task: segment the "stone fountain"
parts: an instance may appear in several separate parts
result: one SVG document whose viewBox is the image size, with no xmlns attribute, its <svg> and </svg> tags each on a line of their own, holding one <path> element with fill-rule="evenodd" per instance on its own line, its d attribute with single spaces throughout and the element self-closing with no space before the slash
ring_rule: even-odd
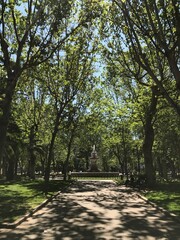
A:
<svg viewBox="0 0 180 240">
<path fill-rule="evenodd" d="M 91 155 L 89 159 L 90 161 L 90 170 L 89 168 L 88 172 L 100 172 L 100 171 L 97 166 L 97 162 L 98 158 L 96 148 L 95 150 L 95 145 L 93 145 L 92 149 L 93 149 L 91 153 Z"/>
</svg>

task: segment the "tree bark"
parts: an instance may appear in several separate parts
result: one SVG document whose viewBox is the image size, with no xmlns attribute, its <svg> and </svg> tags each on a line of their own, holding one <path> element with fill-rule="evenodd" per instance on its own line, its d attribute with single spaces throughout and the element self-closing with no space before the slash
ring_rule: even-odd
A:
<svg viewBox="0 0 180 240">
<path fill-rule="evenodd" d="M 33 151 L 33 150 L 30 149 L 30 156 L 28 170 L 28 175 L 31 179 L 35 179 L 35 167 L 36 157 Z"/>
<path fill-rule="evenodd" d="M 28 171 L 28 175 L 31 179 L 35 179 L 35 167 L 36 161 L 35 148 L 35 144 L 36 140 L 35 140 L 37 128 L 37 125 L 35 124 L 34 123 L 31 127 L 29 137 L 29 162 Z"/>
<path fill-rule="evenodd" d="M 6 180 L 9 181 L 14 180 L 15 172 L 15 163 L 13 157 L 15 156 L 10 156 L 10 157 L 7 162 L 7 167 L 6 176 Z"/>
<path fill-rule="evenodd" d="M 122 140 L 123 154 L 123 160 L 124 170 L 127 180 L 129 176 L 128 164 L 127 147 L 125 132 L 124 126 L 122 129 Z"/>
<path fill-rule="evenodd" d="M 16 85 L 16 80 L 12 78 L 14 77 L 9 77 L 9 79 L 7 79 L 7 86 L 5 90 L 5 97 L 3 101 L 2 108 L 2 114 L 0 118 L 0 163 L 2 163 L 4 155 L 5 146 L 6 140 L 7 131 L 10 118 L 11 106 L 12 100 L 14 93 L 14 92 Z"/>
<path fill-rule="evenodd" d="M 69 161 L 71 150 L 71 148 L 74 136 L 74 128 L 73 131 L 71 135 L 70 140 L 68 144 L 68 150 L 66 159 L 64 165 L 64 179 L 66 182 L 67 178 L 68 170 Z"/>
<path fill-rule="evenodd" d="M 57 133 L 58 133 L 58 129 L 59 125 L 60 114 L 57 114 L 55 123 L 54 128 L 51 139 L 51 142 L 49 148 L 47 162 L 45 168 L 45 172 L 44 179 L 47 184 L 49 181 L 50 176 L 51 164 L 52 160 L 53 152 L 54 145 Z"/>
<path fill-rule="evenodd" d="M 180 90 L 180 73 L 177 61 L 174 54 L 173 53 L 169 51 L 166 55 L 167 55 L 167 57 L 171 71 L 172 72 L 174 77 L 176 81 L 176 87 L 179 92 Z"/>
<path fill-rule="evenodd" d="M 156 112 L 157 102 L 156 87 L 152 87 L 152 92 L 151 103 L 147 111 L 145 120 L 144 131 L 144 139 L 143 148 L 145 167 L 145 171 L 147 179 L 147 182 L 149 186 L 153 186 L 154 185 L 156 181 L 155 170 L 153 164 L 152 150 L 154 139 L 153 119 L 153 118 Z"/>
</svg>

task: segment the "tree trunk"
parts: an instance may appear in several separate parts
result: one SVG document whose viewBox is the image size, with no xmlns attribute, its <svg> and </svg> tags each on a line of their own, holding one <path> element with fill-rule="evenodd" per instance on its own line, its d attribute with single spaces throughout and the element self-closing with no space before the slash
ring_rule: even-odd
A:
<svg viewBox="0 0 180 240">
<path fill-rule="evenodd" d="M 166 51 L 166 55 L 169 63 L 170 68 L 173 74 L 176 81 L 176 87 L 179 92 L 180 90 L 180 72 L 179 70 L 178 63 L 173 52 L 171 51 Z"/>
<path fill-rule="evenodd" d="M 43 177 L 45 173 L 45 165 L 46 159 L 43 157 L 41 157 L 41 173 Z"/>
<path fill-rule="evenodd" d="M 8 160 L 7 170 L 6 175 L 6 180 L 9 181 L 14 180 L 15 172 L 15 164 L 13 158 L 14 157 L 10 157 Z"/>
<path fill-rule="evenodd" d="M 147 181 L 149 186 L 153 186 L 155 184 L 156 180 L 155 176 L 155 172 L 153 164 L 152 152 L 152 148 L 154 139 L 154 131 L 152 126 L 149 121 L 148 125 L 146 122 L 145 135 L 143 147 L 144 156 L 145 166 L 145 172 L 147 177 Z"/>
<path fill-rule="evenodd" d="M 123 154 L 123 158 L 124 172 L 126 176 L 127 180 L 129 178 L 128 165 L 127 150 L 127 146 L 125 136 L 125 130 L 123 126 L 122 131 L 122 140 Z"/>
<path fill-rule="evenodd" d="M 177 176 L 176 171 L 177 170 L 175 166 L 175 162 L 173 160 L 170 162 L 171 170 L 171 176 L 174 180 Z"/>
<path fill-rule="evenodd" d="M 7 86 L 5 90 L 5 97 L 3 101 L 2 108 L 2 114 L 0 118 L 0 163 L 4 162 L 3 161 L 4 152 L 6 140 L 7 131 L 10 117 L 11 106 L 12 100 L 13 97 L 16 84 L 16 80 L 12 79 L 14 78 L 9 78 L 7 81 Z"/>
<path fill-rule="evenodd" d="M 30 156 L 29 161 L 28 171 L 28 175 L 31 179 L 35 179 L 35 169 L 36 157 L 34 152 L 35 142 L 36 128 L 37 127 L 33 125 L 30 130 L 29 141 L 29 158 Z"/>
<path fill-rule="evenodd" d="M 47 159 L 47 163 L 45 167 L 45 174 L 44 179 L 47 184 L 49 182 L 51 167 L 52 158 L 54 145 L 55 140 L 57 132 L 55 130 L 52 135 L 52 137 L 49 149 L 48 157 Z"/>
<path fill-rule="evenodd" d="M 167 163 L 165 158 L 162 159 L 163 175 L 163 178 L 167 180 L 168 178 L 168 174 L 167 169 L 168 171 L 167 167 Z"/>
<path fill-rule="evenodd" d="M 68 144 L 68 150 L 66 159 L 64 165 L 64 179 L 66 182 L 67 178 L 68 170 L 69 161 L 71 150 L 71 148 L 74 136 L 74 128 L 73 131 L 71 135 L 70 140 Z"/>
<path fill-rule="evenodd" d="M 35 167 L 36 157 L 32 149 L 32 151 L 31 151 L 30 149 L 31 153 L 30 151 L 30 156 L 28 170 L 28 175 L 31 179 L 35 179 Z"/>
<path fill-rule="evenodd" d="M 153 118 L 156 112 L 157 102 L 157 98 L 156 91 L 157 91 L 156 87 L 152 87 L 152 92 L 151 103 L 146 114 L 146 116 L 144 128 L 144 140 L 143 149 L 145 165 L 145 171 L 147 179 L 147 182 L 149 186 L 153 186 L 154 185 L 156 181 L 155 170 L 153 164 L 152 150 L 154 139 L 153 119 Z"/>
<path fill-rule="evenodd" d="M 15 177 L 17 177 L 18 171 L 18 159 L 16 157 L 15 161 L 14 172 Z"/>
<path fill-rule="evenodd" d="M 119 144 L 116 144 L 116 147 L 113 153 L 115 153 L 113 154 L 117 157 L 120 168 L 120 170 L 123 176 L 124 176 L 125 173 L 124 162 L 122 159 L 121 146 L 120 148 Z"/>
<path fill-rule="evenodd" d="M 156 161 L 157 161 L 157 165 L 160 178 L 161 177 L 163 177 L 163 167 L 159 156 Z"/>
<path fill-rule="evenodd" d="M 51 165 L 53 153 L 53 150 L 56 137 L 58 131 L 59 121 L 60 118 L 59 115 L 57 115 L 55 124 L 53 134 L 52 132 L 51 142 L 49 148 L 48 154 L 47 161 L 45 168 L 45 172 L 44 179 L 47 184 L 49 181 L 50 175 Z"/>
</svg>

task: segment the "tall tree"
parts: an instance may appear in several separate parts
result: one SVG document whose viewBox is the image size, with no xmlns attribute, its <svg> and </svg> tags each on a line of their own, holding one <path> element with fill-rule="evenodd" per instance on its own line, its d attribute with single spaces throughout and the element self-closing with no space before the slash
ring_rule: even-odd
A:
<svg viewBox="0 0 180 240">
<path fill-rule="evenodd" d="M 26 69 L 36 66 L 46 61 L 51 58 L 56 50 L 60 48 L 67 38 L 76 31 L 78 27 L 86 21 L 86 13 L 83 17 L 76 14 L 76 21 L 69 23 L 68 32 L 64 34 L 67 27 L 64 20 L 74 14 L 73 1 L 52 1 L 42 0 L 38 1 L 32 0 L 28 0 L 26 4 L 23 0 L 19 1 L 8 1 L 2 0 L 0 12 L 1 17 L 0 26 L 0 38 L 1 54 L 0 58 L 1 70 L 1 81 L 3 88 L 1 88 L 1 101 L 0 132 L 0 159 L 2 159 L 6 136 L 10 115 L 12 101 L 18 81 L 23 81 L 22 74 Z"/>
<path fill-rule="evenodd" d="M 159 176 L 165 179 L 173 178 L 177 177 L 177 174 L 179 170 L 180 165 L 180 155 L 179 151 L 180 151 L 179 147 L 180 141 L 180 120 L 176 114 L 172 110 L 168 105 L 164 105 L 160 104 L 160 110 L 157 117 L 157 120 L 154 125 L 156 134 L 155 137 L 155 141 L 153 149 L 154 153 L 154 158 L 157 170 L 159 172 Z"/>
<path fill-rule="evenodd" d="M 35 171 L 36 159 L 37 153 L 42 153 L 43 144 L 45 143 L 46 139 L 41 132 L 47 131 L 43 129 L 44 120 L 48 119 L 48 115 L 44 118 L 45 114 L 47 99 L 45 88 L 38 80 L 38 79 L 35 67 L 32 71 L 28 70 L 23 73 L 23 77 L 24 81 L 18 83 L 13 100 L 12 105 L 12 114 L 16 120 L 18 125 L 21 130 L 21 135 L 23 143 L 24 148 L 27 152 L 29 156 L 27 160 L 25 157 L 23 161 L 28 162 L 28 174 L 30 178 L 35 178 Z"/>
<path fill-rule="evenodd" d="M 45 179 L 47 181 L 49 180 L 50 168 L 52 159 L 52 155 L 55 141 L 62 120 L 66 115 L 66 109 L 69 105 L 77 101 L 77 95 L 84 94 L 83 91 L 86 91 L 86 85 L 87 87 L 92 79 L 93 66 L 94 54 L 96 47 L 96 42 L 93 43 L 87 42 L 91 40 L 85 36 L 89 30 L 82 28 L 77 37 L 71 37 L 63 47 L 62 51 L 57 51 L 57 58 L 54 63 L 54 67 L 49 65 L 47 68 L 47 72 L 45 79 L 47 88 L 49 92 L 51 103 L 54 109 L 54 121 L 52 134 L 51 141 L 49 146 L 48 157 L 46 166 Z M 62 57 L 60 57 L 62 53 Z"/>
<path fill-rule="evenodd" d="M 125 1 L 118 1 L 114 0 L 114 5 L 113 18 L 116 29 L 119 29 L 118 34 L 122 41 L 123 47 L 129 49 L 132 58 L 151 78 L 158 87 L 161 93 L 166 99 L 170 105 L 180 115 L 179 97 L 180 85 L 180 72 L 179 68 L 180 38 L 178 23 L 180 19 L 180 12 L 179 5 L 177 0 L 163 1 L 152 1 L 148 0 L 142 1 L 133 1 L 129 0 Z M 160 68 L 164 69 L 161 64 L 164 60 L 169 68 L 169 75 L 173 75 L 174 84 L 169 85 L 166 81 L 162 81 L 161 76 L 157 75 L 156 69 Z M 152 53 L 156 61 L 152 61 Z"/>
</svg>

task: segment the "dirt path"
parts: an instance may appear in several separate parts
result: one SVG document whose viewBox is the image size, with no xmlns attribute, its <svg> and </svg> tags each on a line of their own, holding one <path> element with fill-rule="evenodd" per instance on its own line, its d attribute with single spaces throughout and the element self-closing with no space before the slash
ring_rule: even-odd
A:
<svg viewBox="0 0 180 240">
<path fill-rule="evenodd" d="M 38 239 L 55 240 L 103 240 L 136 239 L 140 240 L 159 239 L 164 239 L 180 240 L 180 224 L 164 214 L 160 211 L 148 204 L 135 193 L 124 187 L 118 187 L 113 182 L 107 181 L 100 182 L 96 181 L 88 182 L 85 181 L 81 182 L 77 182 L 77 185 L 72 187 L 70 191 L 59 195 L 54 200 L 23 223 L 13 230 L 0 230 L 0 239 L 13 240 L 13 239 L 22 240 Z"/>
</svg>

